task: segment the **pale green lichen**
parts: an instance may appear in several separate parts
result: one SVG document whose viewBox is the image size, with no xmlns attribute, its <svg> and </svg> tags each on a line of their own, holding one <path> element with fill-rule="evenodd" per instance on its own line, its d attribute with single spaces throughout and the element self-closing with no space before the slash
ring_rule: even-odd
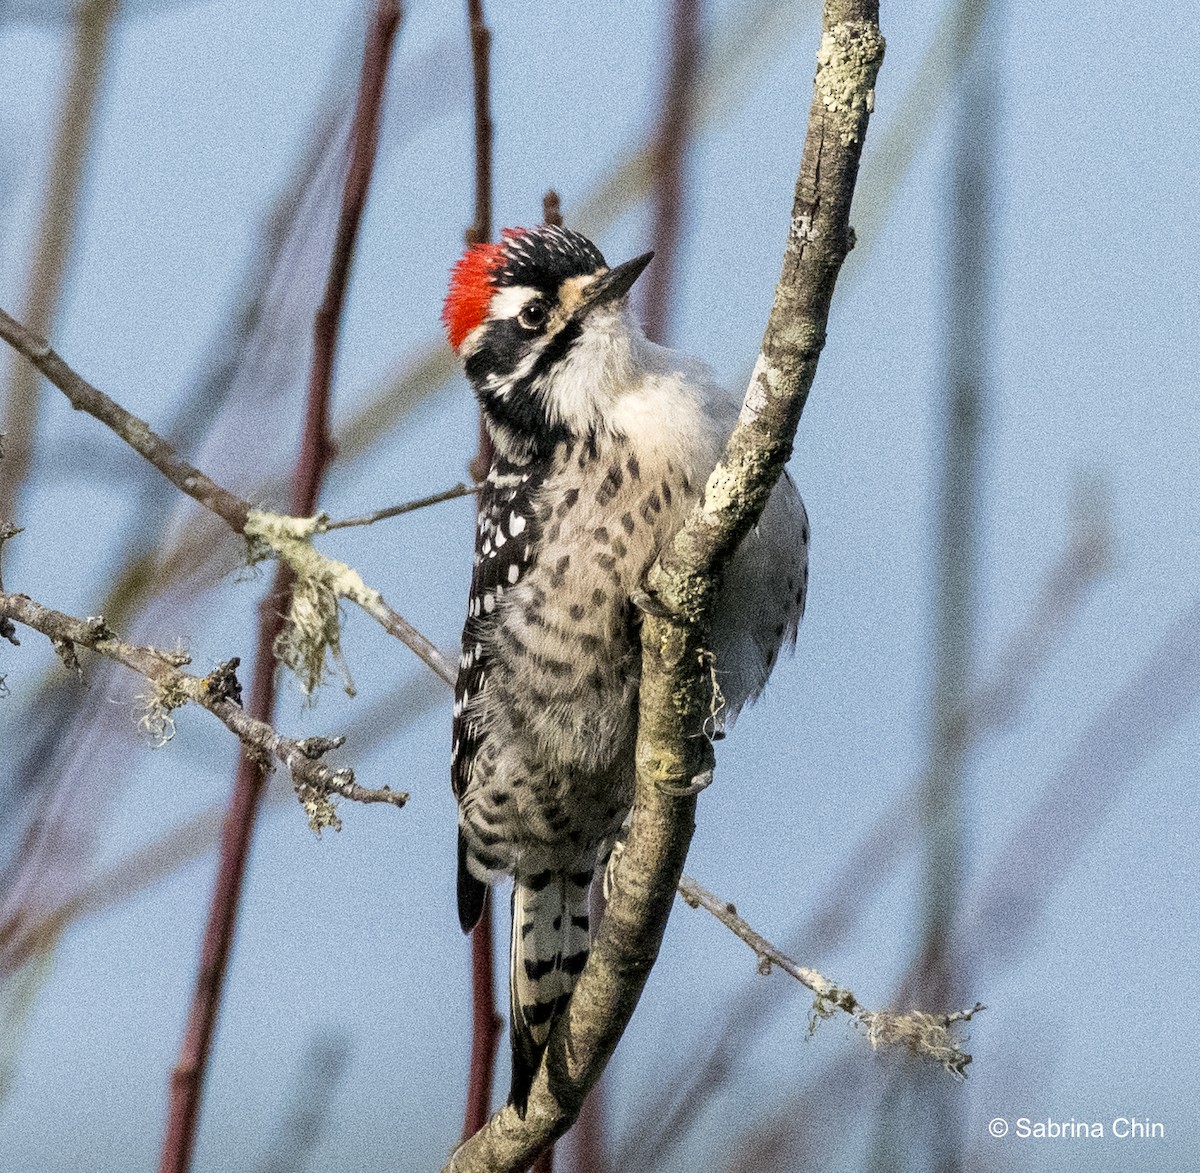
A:
<svg viewBox="0 0 1200 1173">
<path fill-rule="evenodd" d="M 970 1015 L 945 1016 L 921 1012 L 900 1013 L 888 1011 L 863 1011 L 858 1019 L 866 1028 L 869 1045 L 876 1050 L 902 1047 L 914 1054 L 938 1063 L 950 1074 L 958 1079 L 966 1079 L 966 1068 L 972 1061 L 972 1056 L 961 1049 L 961 1041 L 955 1029 L 955 1023 L 969 1019 Z"/>
<path fill-rule="evenodd" d="M 185 678 L 173 674 L 160 680 L 150 682 L 152 691 L 137 698 L 142 704 L 142 711 L 138 721 L 138 728 L 147 735 L 155 747 L 160 748 L 170 742 L 176 734 L 176 726 L 172 713 L 183 707 L 192 696 Z"/>
<path fill-rule="evenodd" d="M 789 225 L 789 249 L 801 249 L 816 241 L 817 235 L 812 215 L 793 213 Z"/>
<path fill-rule="evenodd" d="M 705 514 L 712 516 L 722 514 L 733 506 L 742 496 L 744 485 L 743 477 L 739 470 L 732 469 L 722 460 L 715 467 L 706 484 L 703 502 Z"/>
<path fill-rule="evenodd" d="M 339 666 L 343 663 L 340 648 L 340 631 L 341 617 L 338 596 L 331 581 L 325 576 L 311 575 L 297 579 L 293 587 L 291 603 L 284 627 L 275 641 L 274 650 L 275 657 L 295 674 L 305 694 L 312 694 L 325 680 L 327 673 L 327 660 L 330 656 Z M 353 693 L 352 686 L 347 685 L 347 692 Z"/>
<path fill-rule="evenodd" d="M 327 518 L 322 514 L 309 518 L 300 518 L 252 508 L 248 513 L 243 532 L 249 546 L 247 560 L 250 565 L 269 559 L 278 557 L 294 567 L 293 558 L 303 559 L 305 550 L 321 558 L 311 545 L 311 538 L 321 530 Z"/>
<path fill-rule="evenodd" d="M 725 736 L 725 721 L 726 701 L 718 679 L 716 653 L 710 650 L 701 649 L 699 657 L 702 668 L 708 671 L 710 684 L 710 697 L 709 712 L 704 723 L 704 732 L 710 741 L 717 740 Z"/>
<path fill-rule="evenodd" d="M 720 517 L 735 510 L 751 498 L 764 493 L 774 459 L 771 454 L 755 447 L 744 447 L 736 454 L 733 465 L 720 461 L 706 483 L 702 513 L 711 525 Z"/>
<path fill-rule="evenodd" d="M 327 663 L 331 658 L 340 673 L 346 693 L 354 695 L 354 687 L 341 653 L 340 635 L 341 619 L 339 600 L 345 597 L 357 602 L 372 594 L 354 569 L 317 551 L 310 542 L 313 536 L 323 530 L 327 518 L 322 514 L 309 518 L 298 518 L 251 509 L 244 532 L 249 544 L 248 560 L 252 563 L 274 556 L 287 564 L 295 576 L 291 603 L 284 627 L 274 646 L 276 658 L 294 672 L 304 692 L 311 696 L 327 677 Z"/>
<path fill-rule="evenodd" d="M 825 108 L 835 118 L 841 143 L 847 147 L 857 141 L 863 121 L 874 108 L 874 82 L 883 58 L 885 43 L 876 26 L 868 22 L 848 21 L 836 25 L 824 33 L 817 59 L 816 89 Z"/>
<path fill-rule="evenodd" d="M 342 825 L 333 803 L 327 796 L 318 794 L 314 791 L 309 791 L 307 795 L 300 798 L 306 814 L 310 828 L 318 836 L 322 830 L 328 828 L 340 832 Z"/>
</svg>

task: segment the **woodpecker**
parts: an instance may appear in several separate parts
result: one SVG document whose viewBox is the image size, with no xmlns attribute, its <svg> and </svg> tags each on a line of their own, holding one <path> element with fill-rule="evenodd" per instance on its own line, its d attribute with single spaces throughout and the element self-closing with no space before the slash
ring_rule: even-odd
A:
<svg viewBox="0 0 1200 1173">
<path fill-rule="evenodd" d="M 442 318 L 482 409 L 495 457 L 480 498 L 472 584 L 462 642 L 453 718 L 452 787 L 458 801 L 458 913 L 464 933 L 477 925 L 491 881 L 512 874 L 510 968 L 512 1071 L 510 1100 L 523 1117 L 530 1087 L 552 1027 L 569 998 L 590 949 L 589 891 L 632 805 L 640 659 L 637 611 L 630 601 L 656 557 L 696 502 L 735 422 L 740 401 L 718 386 L 703 365 L 648 341 L 628 308 L 626 295 L 654 256 L 651 252 L 611 268 L 591 240 L 558 226 L 504 230 L 500 242 L 471 245 L 453 268 Z M 719 597 L 712 648 L 725 720 L 760 692 L 783 645 L 793 645 L 807 590 L 808 522 L 800 496 L 786 475 L 775 488 L 758 526 L 731 562 Z"/>
</svg>

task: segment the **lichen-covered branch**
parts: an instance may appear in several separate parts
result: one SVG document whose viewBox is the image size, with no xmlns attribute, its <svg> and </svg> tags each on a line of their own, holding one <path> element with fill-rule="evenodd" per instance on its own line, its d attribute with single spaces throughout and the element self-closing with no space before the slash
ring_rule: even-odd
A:
<svg viewBox="0 0 1200 1173">
<path fill-rule="evenodd" d="M 273 557 L 289 567 L 296 580 L 286 625 L 275 649 L 281 660 L 295 671 L 304 690 L 311 693 L 324 678 L 327 651 L 337 660 L 340 656 L 339 600 L 345 599 L 361 608 L 391 634 L 402 641 L 439 676 L 452 686 L 456 677 L 455 665 L 426 637 L 398 614 L 375 588 L 368 586 L 353 567 L 320 553 L 312 544 L 312 537 L 323 530 L 325 517 L 299 518 L 251 509 L 242 532 L 248 540 L 250 563 Z"/>
<path fill-rule="evenodd" d="M 693 831 L 697 787 L 711 775 L 713 751 L 703 733 L 711 691 L 705 648 L 712 604 L 722 569 L 757 519 L 790 454 L 795 430 L 816 370 L 837 274 L 853 240 L 848 215 L 883 47 L 875 0 L 827 0 L 812 103 L 781 275 L 759 357 L 738 424 L 698 506 L 649 575 L 653 604 L 644 607 L 636 793 L 629 835 L 617 866 L 608 909 L 570 1005 L 555 1029 L 530 1094 L 524 1122 L 507 1106 L 453 1154 L 447 1168 L 458 1173 L 517 1171 L 570 1125 L 590 1087 L 598 1078 L 630 1018 L 659 947 Z"/>
<path fill-rule="evenodd" d="M 169 443 L 138 418 L 72 370 L 52 348 L 0 309 L 0 337 L 33 362 L 76 408 L 88 412 L 119 436 L 188 496 L 224 520 L 231 529 L 249 540 L 252 560 L 275 558 L 285 562 L 298 577 L 284 638 L 289 666 L 296 667 L 305 688 L 311 692 L 324 676 L 326 651 L 336 658 L 339 646 L 338 599 L 345 598 L 363 609 L 446 680 L 454 681 L 453 662 L 398 614 L 376 589 L 367 586 L 351 568 L 318 552 L 310 539 L 322 530 L 324 517 L 297 518 L 260 511 L 182 459 Z"/>
<path fill-rule="evenodd" d="M 884 44 L 878 28 L 876 3 L 827 2 L 809 127 L 796 187 L 781 275 L 761 347 L 740 416 L 723 457 L 710 477 L 702 501 L 650 574 L 650 588 L 665 608 L 697 628 L 705 626 L 720 572 L 759 516 L 790 455 L 796 428 L 814 378 L 825 335 L 833 288 L 842 264 L 854 243 L 849 214 L 868 117 L 874 105 L 874 79 L 882 60 Z"/>
<path fill-rule="evenodd" d="M 280 764 L 286 769 L 315 829 L 339 824 L 329 799 L 338 796 L 361 802 L 403 806 L 409 795 L 389 789 L 367 789 L 356 782 L 350 768 L 333 769 L 323 762 L 324 755 L 344 744 L 342 738 L 293 739 L 277 732 L 271 725 L 250 716 L 241 706 L 241 688 L 236 676 L 237 660 L 228 661 L 203 678 L 181 671 L 190 661 L 184 653 L 125 643 L 98 617 L 82 619 L 52 610 L 21 594 L 0 594 L 0 624 L 15 622 L 38 631 L 49 639 L 66 667 L 79 671 L 77 648 L 85 647 L 142 675 L 152 686 L 139 724 L 154 739 L 163 744 L 174 735 L 174 713 L 190 701 L 209 711 L 240 739 L 245 752 L 263 765 Z"/>
</svg>

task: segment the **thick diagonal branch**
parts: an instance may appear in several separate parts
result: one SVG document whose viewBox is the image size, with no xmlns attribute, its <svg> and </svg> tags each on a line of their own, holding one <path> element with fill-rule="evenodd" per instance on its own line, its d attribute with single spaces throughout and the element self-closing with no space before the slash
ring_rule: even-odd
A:
<svg viewBox="0 0 1200 1173">
<path fill-rule="evenodd" d="M 878 4 L 867 0 L 827 0 L 812 104 L 781 275 L 760 354 L 739 422 L 696 510 L 651 572 L 649 583 L 659 605 L 648 609 L 643 624 L 636 795 L 629 836 L 616 871 L 608 911 L 566 1014 L 553 1032 L 545 1060 L 533 1084 L 524 1121 L 508 1106 L 454 1153 L 447 1167 L 459 1173 L 521 1169 L 538 1150 L 568 1127 L 618 1042 L 657 954 L 693 831 L 695 783 L 711 770 L 712 752 L 702 733 L 711 688 L 702 653 L 720 573 L 759 515 L 791 451 L 795 430 L 816 371 L 837 274 L 852 242 L 849 211 L 884 43 L 878 27 Z"/>
</svg>

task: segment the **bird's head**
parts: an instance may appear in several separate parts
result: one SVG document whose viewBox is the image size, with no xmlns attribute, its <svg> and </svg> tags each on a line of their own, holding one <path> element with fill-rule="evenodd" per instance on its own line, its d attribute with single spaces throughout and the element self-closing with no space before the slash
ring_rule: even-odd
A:
<svg viewBox="0 0 1200 1173">
<path fill-rule="evenodd" d="M 633 344 L 642 335 L 625 308 L 626 294 L 653 257 L 650 252 L 610 269 L 593 243 L 578 233 L 554 225 L 529 229 L 506 229 L 499 243 L 470 245 L 453 269 L 443 315 L 450 342 L 463 361 L 500 451 L 517 460 L 548 452 L 560 440 L 592 434 L 604 426 L 605 410 L 632 378 Z"/>
</svg>

